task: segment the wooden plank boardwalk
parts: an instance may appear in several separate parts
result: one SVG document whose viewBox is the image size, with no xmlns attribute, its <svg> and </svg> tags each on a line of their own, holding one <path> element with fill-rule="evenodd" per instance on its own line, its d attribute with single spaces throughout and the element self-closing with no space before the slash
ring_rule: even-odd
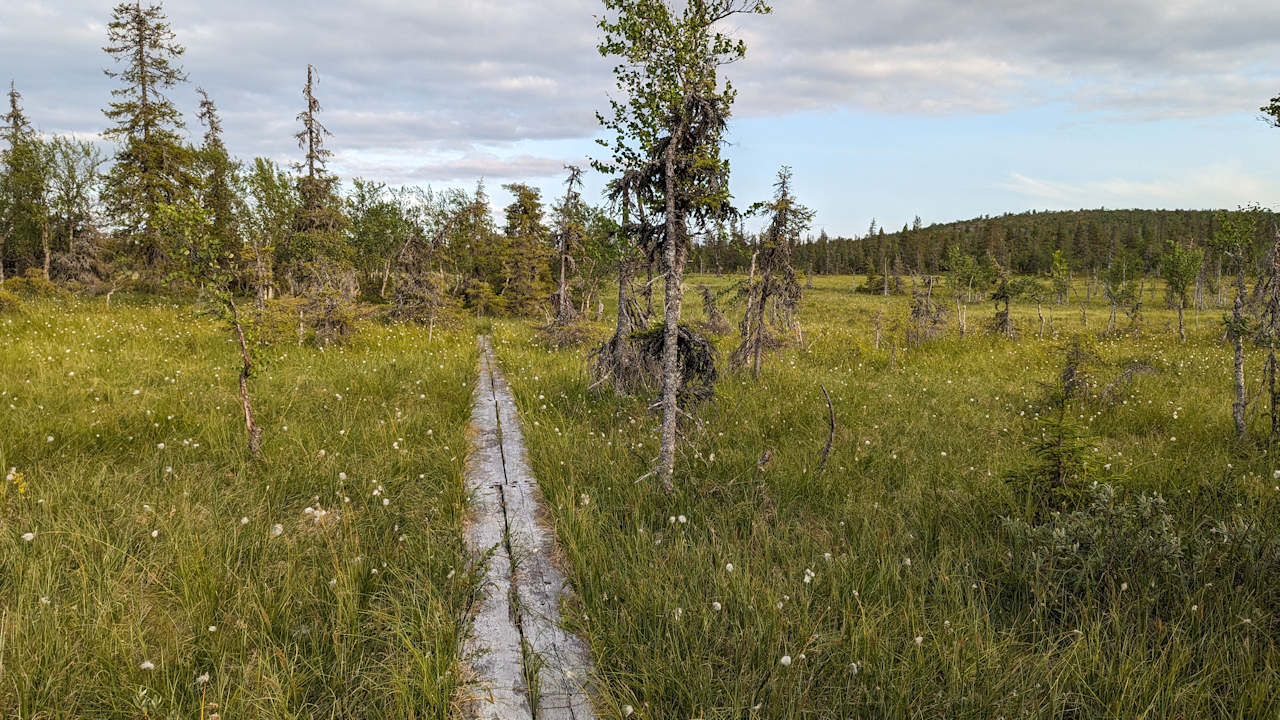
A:
<svg viewBox="0 0 1280 720">
<path fill-rule="evenodd" d="M 542 524 L 541 496 L 527 459 L 515 402 L 504 376 L 496 364 L 488 337 L 481 337 L 479 371 L 472 414 L 473 446 L 467 469 L 467 483 L 474 502 L 465 537 L 473 561 L 485 564 L 483 589 L 472 611 L 472 630 L 463 653 L 474 680 L 468 697 L 468 716 L 483 720 L 595 720 L 587 694 L 592 669 L 586 644 L 560 627 L 560 601 L 568 582 L 551 560 L 555 544 L 553 532 Z"/>
</svg>

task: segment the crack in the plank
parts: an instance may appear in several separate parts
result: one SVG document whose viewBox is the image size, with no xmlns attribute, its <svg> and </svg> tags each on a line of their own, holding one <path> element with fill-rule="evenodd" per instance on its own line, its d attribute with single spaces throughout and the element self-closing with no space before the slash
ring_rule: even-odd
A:
<svg viewBox="0 0 1280 720">
<path fill-rule="evenodd" d="M 515 550 L 512 544 L 511 522 L 506 497 L 506 486 L 510 481 L 505 450 L 505 439 L 495 377 L 495 367 L 490 346 L 486 343 L 483 349 L 486 367 L 488 371 L 491 400 L 493 405 L 499 457 L 502 465 L 502 481 L 497 487 L 504 526 L 504 542 L 507 552 L 510 569 L 510 585 L 507 590 L 513 621 L 520 639 L 521 647 L 521 666 L 528 706 L 532 720 L 537 720 L 538 714 L 537 703 L 541 688 L 530 687 L 530 674 L 528 664 L 528 651 L 530 647 L 525 632 L 516 576 L 518 571 Z M 536 673 L 532 676 L 533 682 L 540 683 L 540 679 Z"/>
<path fill-rule="evenodd" d="M 541 527 L 536 515 L 542 503 L 538 497 L 538 483 L 526 461 L 518 411 L 509 385 L 497 364 L 489 338 L 480 337 L 481 374 L 473 413 L 481 419 L 489 445 L 487 489 L 492 502 L 487 516 L 495 531 L 501 528 L 502 538 L 493 537 L 491 548 L 503 548 L 507 554 L 506 603 L 505 627 L 519 639 L 519 655 L 511 654 L 504 678 L 493 677 L 490 682 L 505 686 L 519 695 L 523 689 L 523 702 L 498 716 L 503 720 L 522 718 L 557 720 L 594 720 L 594 714 L 581 679 L 589 677 L 591 663 L 586 645 L 560 627 L 559 596 L 568 585 L 551 561 L 550 554 L 554 541 L 554 531 Z M 487 417 L 486 401 L 494 404 L 491 422 Z M 501 581 L 493 586 L 500 593 L 503 589 Z M 493 570 L 503 567 L 498 558 Z M 503 514 L 498 527 L 497 511 Z"/>
</svg>

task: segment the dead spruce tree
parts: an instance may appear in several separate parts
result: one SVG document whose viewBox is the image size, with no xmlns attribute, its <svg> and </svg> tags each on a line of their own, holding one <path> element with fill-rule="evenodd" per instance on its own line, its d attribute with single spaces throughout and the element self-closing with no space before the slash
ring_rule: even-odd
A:
<svg viewBox="0 0 1280 720">
<path fill-rule="evenodd" d="M 1012 338 L 1016 335 L 1016 330 L 1011 316 L 1010 307 L 1012 301 L 1017 295 L 1017 282 L 1004 267 L 992 258 L 992 262 L 996 275 L 995 287 L 990 297 L 995 306 L 995 314 L 992 321 L 992 332 Z"/>
<path fill-rule="evenodd" d="M 759 237 L 752 274 L 743 290 L 746 300 L 746 307 L 740 327 L 742 341 L 730 356 L 730 364 L 737 369 L 750 363 L 754 377 L 758 377 L 763 349 L 774 341 L 774 331 L 792 332 L 792 312 L 802 296 L 802 290 L 791 262 L 795 245 L 811 223 L 814 213 L 796 200 L 791 188 L 792 173 L 790 168 L 784 166 L 778 173 L 772 201 L 755 204 L 750 210 L 750 214 L 768 214 L 770 224 Z"/>
<path fill-rule="evenodd" d="M 552 326 L 558 328 L 568 327 L 578 318 L 570 296 L 569 273 L 577 267 L 572 254 L 581 248 L 586 231 L 586 207 L 580 195 L 582 170 L 575 166 L 566 166 L 569 176 L 566 182 L 566 194 L 556 212 L 556 242 L 558 255 L 559 277 L 556 295 L 556 313 Z"/>
<path fill-rule="evenodd" d="M 933 299 L 934 275 L 927 275 L 921 281 L 913 274 L 912 279 L 912 299 L 910 309 L 910 323 L 905 336 L 909 345 L 918 345 L 942 335 L 946 330 L 947 314 L 944 308 Z"/>
<path fill-rule="evenodd" d="M 717 335 L 727 334 L 731 329 L 731 325 L 720 308 L 718 297 L 712 289 L 705 285 L 699 285 L 698 290 L 702 297 L 703 311 L 705 316 L 704 327 L 708 334 Z"/>
<path fill-rule="evenodd" d="M 724 132 L 736 91 L 718 78 L 718 67 L 746 56 L 745 41 L 732 39 L 715 28 L 734 15 L 770 13 L 770 8 L 760 0 L 690 0 L 676 4 L 665 0 L 603 0 L 606 13 L 598 23 L 605 36 L 598 48 L 602 55 L 619 58 L 614 75 L 625 99 L 611 100 L 612 118 L 599 117 L 603 126 L 614 134 L 611 161 L 600 164 L 610 173 L 626 172 L 624 184 L 643 187 L 638 197 L 652 200 L 654 214 L 662 216 L 662 232 L 655 236 L 665 282 L 663 341 L 662 346 L 661 440 L 656 473 L 664 488 L 672 489 L 679 413 L 678 397 L 682 383 L 678 350 L 683 272 L 693 229 L 705 230 L 712 220 L 724 216 L 729 203 L 728 164 L 721 156 Z"/>
</svg>

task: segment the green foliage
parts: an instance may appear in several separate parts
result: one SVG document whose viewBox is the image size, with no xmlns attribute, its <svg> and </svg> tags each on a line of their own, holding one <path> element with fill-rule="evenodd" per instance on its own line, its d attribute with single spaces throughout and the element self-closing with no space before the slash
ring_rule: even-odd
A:
<svg viewBox="0 0 1280 720">
<path fill-rule="evenodd" d="M 1177 307 L 1186 307 L 1190 300 L 1190 295 L 1202 268 L 1204 257 L 1204 248 L 1195 248 L 1171 243 L 1161 259 L 1161 273 L 1166 285 L 1170 305 Z"/>
<path fill-rule="evenodd" d="M 1125 592 L 1142 596 L 1146 602 L 1161 605 L 1161 615 L 1181 614 L 1182 608 L 1168 607 L 1173 599 L 1187 597 L 1189 574 L 1186 567 L 1186 546 L 1161 494 L 1141 494 L 1125 500 L 1112 484 L 1094 482 L 1081 491 L 1086 507 L 1043 515 L 1034 522 L 1019 518 L 1003 518 L 1003 529 L 1010 541 L 1009 582 L 1026 589 L 1047 609 L 1075 616 L 1083 599 L 1096 603 L 1118 600 Z"/>
<path fill-rule="evenodd" d="M 10 258 L 19 269 L 42 265 L 42 257 L 50 226 L 51 178 L 53 171 L 53 146 L 42 139 L 28 121 L 21 106 L 21 94 L 11 85 L 9 92 L 9 110 L 2 118 L 4 126 L 0 131 L 7 146 L 0 154 L 0 235 L 4 235 L 0 255 L 0 262 Z"/>
<path fill-rule="evenodd" d="M 1280 128 L 1280 94 L 1270 100 L 1268 104 L 1260 108 L 1264 121 L 1273 127 Z"/>
<path fill-rule="evenodd" d="M 113 124 L 102 134 L 119 145 L 107 179 L 104 198 L 110 217 L 129 242 L 137 261 L 150 271 L 156 271 L 165 259 L 160 245 L 163 228 L 156 225 L 162 204 L 179 204 L 189 197 L 195 184 L 191 173 L 192 153 L 178 135 L 184 124 L 180 112 L 166 93 L 187 78 L 177 62 L 186 50 L 177 42 L 160 5 L 123 2 L 114 7 L 105 50 L 122 69 L 106 71 L 107 75 L 120 81 L 122 86 L 111 91 L 114 99 L 103 112 Z"/>
<path fill-rule="evenodd" d="M 22 312 L 23 306 L 22 302 L 16 294 L 0 286 L 0 315 L 15 314 Z M 7 282 L 4 287 L 8 286 Z"/>
<path fill-rule="evenodd" d="M 36 268 L 28 268 L 22 276 L 7 279 L 2 287 L 13 295 L 31 299 L 37 298 L 44 299 L 65 299 L 70 297 L 70 293 L 44 277 L 42 271 Z"/>
<path fill-rule="evenodd" d="M 689 240 L 686 224 L 691 220 L 702 223 L 725 215 L 730 195 L 728 185 L 728 164 L 720 155 L 724 129 L 736 92 L 730 83 L 719 84 L 718 67 L 745 57 L 746 43 L 716 30 L 717 24 L 736 14 L 768 14 L 771 10 L 762 0 L 694 0 L 676 8 L 661 0 L 604 0 L 605 13 L 597 23 L 605 36 L 598 48 L 601 55 L 619 59 L 613 71 L 624 99 L 610 99 L 612 117 L 597 114 L 603 129 L 614 137 L 598 141 L 610 151 L 611 159 L 594 161 L 595 168 L 608 174 L 623 173 L 624 185 L 656 213 L 669 216 L 663 230 L 653 237 L 657 249 L 673 243 L 681 268 Z"/>
<path fill-rule="evenodd" d="M 210 241 L 226 260 L 226 266 L 238 265 L 240 253 L 244 244 L 241 232 L 241 215 L 242 201 L 237 191 L 240 181 L 240 165 L 230 157 L 222 139 L 222 125 L 216 106 L 203 89 L 197 89 L 200 96 L 199 118 L 206 129 L 202 146 L 194 152 L 194 174 L 197 181 L 195 186 L 197 203 L 208 212 Z"/>
<path fill-rule="evenodd" d="M 974 290 L 982 294 L 992 281 L 991 268 L 980 263 L 977 258 L 963 251 L 958 243 L 947 246 L 944 266 L 947 271 L 952 289 L 953 297 L 958 300 L 962 297 L 967 298 Z"/>
<path fill-rule="evenodd" d="M 356 269 L 361 275 L 362 296 L 369 299 L 383 299 L 384 288 L 379 281 L 390 274 L 390 266 L 396 253 L 408 243 L 416 230 L 403 202 L 401 195 L 388 191 L 385 185 L 357 178 L 345 200 L 345 214 L 348 220 L 345 226 L 346 242 L 353 250 L 352 256 Z"/>
<path fill-rule="evenodd" d="M 278 285 L 277 270 L 277 258 L 283 248 L 287 248 L 294 218 L 299 210 L 300 202 L 296 186 L 282 169 L 270 160 L 256 158 L 251 169 L 240 180 L 241 192 L 245 199 L 244 224 L 249 243 L 241 250 L 247 266 L 252 269 L 253 282 L 262 298 Z"/>
<path fill-rule="evenodd" d="M 1060 249 L 1056 249 L 1053 254 L 1052 265 L 1050 269 L 1050 277 L 1058 305 L 1067 303 L 1071 282 L 1071 270 L 1064 252 Z"/>
<path fill-rule="evenodd" d="M 1072 511 L 1085 499 L 1085 490 L 1093 481 L 1095 469 L 1092 460 L 1093 443 L 1087 435 L 1084 426 L 1072 413 L 1071 403 L 1063 402 L 1035 419 L 1027 441 L 1034 458 L 1031 464 L 1006 474 L 1005 479 L 1020 497 L 1024 517 L 1029 521 L 1042 519 L 1051 512 Z"/>
<path fill-rule="evenodd" d="M 503 298 L 494 292 L 489 283 L 472 277 L 467 282 L 463 290 L 466 306 L 475 311 L 477 317 L 500 314 L 506 309 L 506 304 Z"/>
<path fill-rule="evenodd" d="M 543 210 L 540 192 L 535 188 L 522 184 L 508 184 L 503 187 L 515 197 L 505 211 L 505 251 L 503 261 L 503 273 L 507 278 L 502 294 L 507 309 L 514 314 L 524 316 L 536 316 L 544 309 L 551 294 L 551 268 L 552 248 L 549 243 L 550 233 L 543 221 Z"/>
</svg>

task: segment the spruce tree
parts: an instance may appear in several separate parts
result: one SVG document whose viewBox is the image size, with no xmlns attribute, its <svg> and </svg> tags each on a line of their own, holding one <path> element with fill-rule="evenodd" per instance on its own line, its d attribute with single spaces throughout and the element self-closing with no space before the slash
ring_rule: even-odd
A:
<svg viewBox="0 0 1280 720">
<path fill-rule="evenodd" d="M 303 128 L 295 135 L 299 148 L 306 151 L 302 161 L 294 164 L 294 170 L 299 173 L 298 188 L 299 204 L 290 241 L 280 248 L 279 260 L 287 275 L 292 292 L 320 289 L 354 291 L 353 283 L 341 278 L 349 262 L 349 249 L 342 236 L 344 221 L 336 191 L 338 179 L 327 171 L 327 160 L 333 153 L 324 146 L 324 139 L 332 135 L 317 117 L 322 108 L 314 93 L 316 74 L 313 66 L 308 65 L 306 82 L 302 92 L 306 108 L 296 116 Z"/>
<path fill-rule="evenodd" d="M 200 174 L 200 204 L 209 214 L 211 243 L 223 250 L 229 262 L 238 257 L 240 248 L 237 209 L 239 199 L 235 188 L 239 168 L 229 155 L 223 140 L 221 119 L 215 104 L 203 88 L 197 88 L 200 99 L 198 117 L 205 130 L 202 144 L 197 154 L 198 167 Z"/>
<path fill-rule="evenodd" d="M 181 114 L 166 92 L 188 78 L 176 62 L 186 50 L 177 41 L 160 6 L 134 1 L 117 4 L 108 27 L 108 44 L 104 49 L 122 69 L 105 71 L 108 76 L 121 81 L 122 86 L 111 91 L 115 99 L 103 112 L 113 125 L 102 134 L 119 145 L 105 188 L 106 208 L 122 234 L 137 248 L 144 266 L 155 274 L 164 260 L 160 229 L 156 226 L 160 206 L 178 202 L 192 186 L 189 153 L 178 134 L 184 126 Z"/>
<path fill-rule="evenodd" d="M 3 189 L 5 213 L 4 223 L 8 240 L 0 249 L 0 262 L 7 255 L 17 269 L 40 266 L 46 279 L 49 275 L 51 253 L 50 248 L 53 152 L 52 144 L 43 140 L 30 124 L 21 106 L 21 95 L 11 83 L 9 94 L 9 111 L 4 117 L 4 134 L 8 145 L 3 160 Z"/>
<path fill-rule="evenodd" d="M 775 330 L 791 331 L 792 312 L 798 304 L 802 293 L 791 259 L 796 242 L 808 228 L 814 215 L 813 211 L 798 202 L 791 189 L 792 169 L 785 166 L 778 172 L 773 201 L 758 203 L 751 208 L 752 213 L 769 217 L 769 225 L 760 236 L 755 265 L 758 269 L 745 288 L 746 308 L 740 328 L 742 340 L 729 361 L 737 367 L 751 366 L 753 376 L 758 379 L 763 348 L 770 343 L 772 333 L 766 312 L 772 310 Z M 779 323 L 777 317 L 779 306 L 785 313 L 785 322 Z"/>
<path fill-rule="evenodd" d="M 3 134 L 6 147 L 0 151 L 0 285 L 5 279 L 5 262 L 15 251 L 19 236 L 27 229 L 27 217 L 28 213 L 30 146 L 35 136 L 21 105 L 21 95 L 11 80 L 8 96 L 9 111 L 3 116 Z"/>
<path fill-rule="evenodd" d="M 548 230 L 543 221 L 543 210 L 540 191 L 525 184 L 509 184 L 502 186 L 515 197 L 505 210 L 505 237 L 504 270 L 507 280 L 502 294 L 509 312 L 522 315 L 532 315 L 542 308 L 550 293 L 549 264 L 551 253 Z"/>
</svg>

